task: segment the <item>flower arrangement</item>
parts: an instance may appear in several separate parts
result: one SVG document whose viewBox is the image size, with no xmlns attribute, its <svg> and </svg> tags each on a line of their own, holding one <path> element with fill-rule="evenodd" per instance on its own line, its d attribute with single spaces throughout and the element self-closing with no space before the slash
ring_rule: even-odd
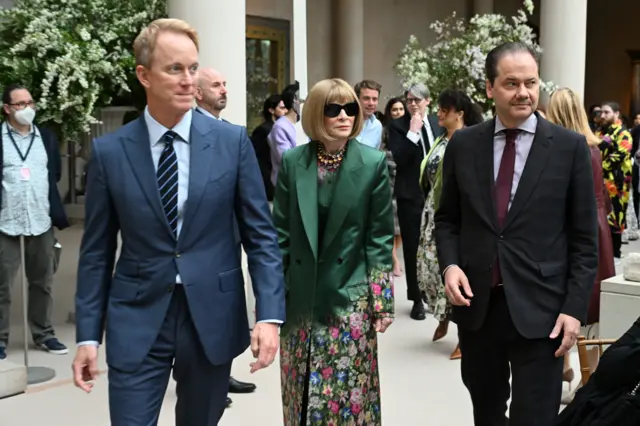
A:
<svg viewBox="0 0 640 426">
<path fill-rule="evenodd" d="M 13 8 L 0 10 L 0 63 L 3 69 L 0 84 L 5 85 L 17 82 L 27 86 L 38 103 L 39 123 L 48 122 L 58 128 L 61 138 L 70 141 L 77 141 L 81 133 L 90 131 L 90 124 L 98 122 L 92 115 L 95 109 L 109 105 L 113 97 L 128 93 L 134 77 L 135 61 L 132 52 L 132 43 L 142 27 L 157 18 L 166 16 L 167 0 L 131 0 L 127 1 L 107 0 L 17 0 Z"/>
<path fill-rule="evenodd" d="M 443 21 L 435 21 L 429 26 L 436 34 L 436 41 L 430 46 L 422 47 L 418 39 L 412 35 L 400 55 L 396 68 L 404 87 L 419 82 L 427 86 L 434 97 L 446 89 L 461 89 L 474 101 L 481 105 L 486 114 L 491 111 L 492 101 L 486 97 L 484 63 L 486 57 L 490 50 L 502 43 L 514 41 L 524 42 L 534 48 L 537 52 L 541 51 L 531 27 L 526 23 L 534 8 L 532 0 L 525 0 L 523 8 L 510 21 L 504 16 L 496 14 L 476 15 L 467 22 L 458 18 L 455 13 Z M 555 85 L 550 82 L 541 82 L 542 89 L 549 92 L 555 91 Z M 434 102 L 431 108 L 437 108 Z"/>
</svg>

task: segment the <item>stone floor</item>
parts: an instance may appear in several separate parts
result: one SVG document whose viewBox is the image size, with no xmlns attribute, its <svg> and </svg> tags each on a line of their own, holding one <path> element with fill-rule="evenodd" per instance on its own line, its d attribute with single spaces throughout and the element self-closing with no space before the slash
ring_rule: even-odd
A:
<svg viewBox="0 0 640 426">
<path fill-rule="evenodd" d="M 437 323 L 431 318 L 419 323 L 408 318 L 410 304 L 404 300 L 405 288 L 404 278 L 397 281 L 396 321 L 385 335 L 380 336 L 380 364 L 382 388 L 383 419 L 386 425 L 395 426 L 419 423 L 431 426 L 472 425 L 472 407 L 460 378 L 458 361 L 449 361 L 449 355 L 456 343 L 456 326 L 451 326 L 448 337 L 434 344 L 430 340 Z M 106 377 L 101 377 L 92 395 L 84 395 L 70 383 L 72 354 L 61 357 L 34 350 L 30 350 L 30 365 L 54 367 L 58 376 L 50 382 L 30 387 L 26 394 L 0 400 L 0 426 L 33 426 L 41 424 L 63 424 L 67 426 L 109 426 Z M 233 374 L 237 379 L 255 382 L 259 388 L 254 394 L 233 396 L 234 404 L 225 414 L 220 424 L 224 426 L 257 424 L 265 426 L 282 425 L 281 414 L 279 376 L 277 365 L 251 376 L 249 372 L 251 353 L 247 352 L 234 361 Z M 169 384 L 159 426 L 174 425 L 173 407 L 175 400 L 173 384 Z M 15 363 L 22 363 L 21 328 L 14 328 L 8 359 Z M 75 341 L 73 327 L 67 324 L 56 327 L 62 341 L 71 344 Z M 623 247 L 625 252 L 640 251 L 640 243 L 634 242 Z M 572 353 L 572 363 L 577 372 L 578 364 L 577 355 Z M 105 368 L 103 356 L 101 356 L 101 368 Z"/>
</svg>

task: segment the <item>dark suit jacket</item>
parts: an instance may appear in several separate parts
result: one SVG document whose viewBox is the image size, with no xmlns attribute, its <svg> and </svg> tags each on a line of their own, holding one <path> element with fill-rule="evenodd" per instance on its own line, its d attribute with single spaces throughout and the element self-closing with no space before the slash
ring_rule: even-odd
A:
<svg viewBox="0 0 640 426">
<path fill-rule="evenodd" d="M 54 133 L 46 128 L 38 127 L 48 156 L 49 193 L 50 215 L 52 221 L 52 225 L 61 230 L 69 226 L 68 219 L 58 190 L 57 185 L 61 177 L 61 162 L 58 141 Z M 4 142 L 11 143 L 10 141 L 5 141 L 0 136 L 0 175 L 2 177 L 4 160 L 3 155 L 3 146 Z M 0 191 L 0 206 L 2 202 L 2 191 Z"/>
<path fill-rule="evenodd" d="M 585 322 L 592 287 L 595 279 L 598 261 L 597 232 L 597 213 L 589 148 L 583 136 L 550 123 L 538 116 L 537 130 L 525 167 L 503 229 L 498 226 L 494 200 L 493 151 L 495 120 L 458 130 L 449 142 L 443 161 L 443 184 L 440 206 L 435 215 L 435 230 L 439 263 L 442 270 L 453 264 L 460 266 L 468 277 L 474 296 L 469 307 L 453 307 L 453 320 L 461 327 L 475 331 L 483 324 L 489 301 L 492 282 L 492 266 L 499 255 L 505 293 L 513 321 L 520 334 L 529 339 L 548 337 L 560 312 Z"/>
<path fill-rule="evenodd" d="M 419 200 L 424 201 L 424 195 L 419 183 L 420 177 L 420 166 L 424 156 L 423 150 L 420 145 L 413 142 L 406 137 L 410 127 L 411 116 L 408 112 L 404 116 L 394 120 L 389 125 L 389 134 L 388 147 L 391 151 L 397 167 L 395 180 L 394 193 L 397 199 L 402 200 Z M 444 130 L 438 126 L 437 118 L 429 114 L 428 119 L 435 138 L 441 135 Z M 430 151 L 429 140 L 423 129 L 423 139 L 425 143 L 426 153 Z"/>
<path fill-rule="evenodd" d="M 117 130 L 94 141 L 87 185 L 85 230 L 80 250 L 76 303 L 76 341 L 101 341 L 106 322 L 107 363 L 124 372 L 136 371 L 157 337 L 168 309 L 177 273 L 181 276 L 192 319 L 207 358 L 214 366 L 227 363 L 244 351 L 249 345 L 249 331 L 240 251 L 229 249 L 237 243 L 233 225 L 237 221 L 243 245 L 246 251 L 255 295 L 257 320 L 285 320 L 282 259 L 256 159 L 245 128 L 210 119 L 200 114 L 193 114 L 191 126 L 189 192 L 182 229 L 176 241 L 161 205 L 146 123 L 142 117 Z M 119 231 L 122 237 L 121 253 L 113 273 Z"/>
<path fill-rule="evenodd" d="M 270 120 L 264 122 L 254 129 L 251 135 L 251 139 L 261 171 L 268 199 L 272 201 L 274 193 L 274 187 L 271 181 L 272 162 L 271 161 L 271 150 L 267 139 L 268 135 L 273 127 L 274 122 Z"/>
</svg>

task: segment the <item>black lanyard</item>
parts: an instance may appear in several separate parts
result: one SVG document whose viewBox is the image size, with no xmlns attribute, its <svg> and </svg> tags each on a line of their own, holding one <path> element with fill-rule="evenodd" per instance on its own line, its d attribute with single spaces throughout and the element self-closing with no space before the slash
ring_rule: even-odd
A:
<svg viewBox="0 0 640 426">
<path fill-rule="evenodd" d="M 12 143 L 23 163 L 25 163 L 28 156 L 30 152 L 34 142 L 36 135 L 36 131 L 34 127 L 33 129 L 33 133 L 27 150 L 25 154 L 23 155 L 18 146 L 12 134 L 12 130 L 8 128 L 7 127 L 9 137 L 10 137 Z"/>
</svg>

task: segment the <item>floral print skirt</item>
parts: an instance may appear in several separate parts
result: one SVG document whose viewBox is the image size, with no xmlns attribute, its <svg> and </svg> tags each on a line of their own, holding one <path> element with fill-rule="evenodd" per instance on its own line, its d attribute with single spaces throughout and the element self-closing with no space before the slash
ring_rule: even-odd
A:
<svg viewBox="0 0 640 426">
<path fill-rule="evenodd" d="M 423 212 L 420 242 L 417 254 L 417 272 L 418 284 L 421 292 L 425 293 L 428 305 L 431 309 L 436 320 L 441 321 L 449 319 L 451 312 L 451 306 L 446 296 L 444 283 L 442 278 L 440 272 L 437 256 L 435 236 L 435 225 L 433 220 L 434 214 L 434 210 L 433 191 L 431 191 L 427 198 Z"/>
<path fill-rule="evenodd" d="M 285 327 L 281 335 L 281 386 L 285 426 L 309 426 L 313 425 L 334 426 L 381 426 L 380 389 L 377 360 L 377 335 L 366 295 L 342 315 L 337 315 L 326 324 L 308 322 L 291 328 Z M 306 419 L 301 419 L 303 402 L 307 402 Z M 307 379 L 308 395 L 305 396 L 305 383 Z"/>
</svg>

